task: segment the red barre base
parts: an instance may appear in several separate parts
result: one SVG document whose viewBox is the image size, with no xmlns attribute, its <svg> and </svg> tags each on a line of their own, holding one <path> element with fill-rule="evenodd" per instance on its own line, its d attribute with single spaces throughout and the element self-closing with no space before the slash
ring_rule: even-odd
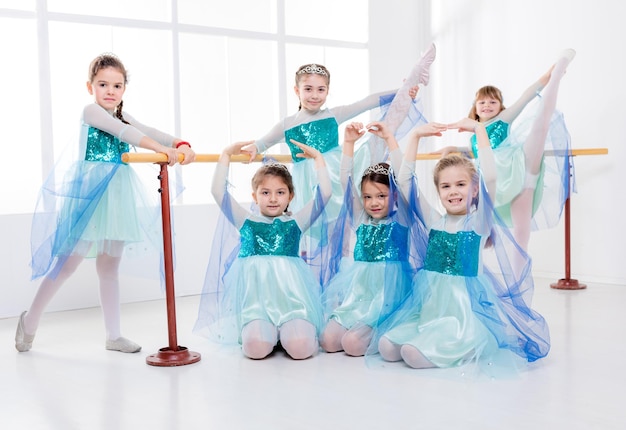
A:
<svg viewBox="0 0 626 430">
<path fill-rule="evenodd" d="M 551 288 L 557 289 L 568 290 L 574 290 L 585 289 L 587 286 L 578 282 L 578 280 L 574 279 L 566 279 L 562 278 L 564 279 L 560 279 L 555 283 L 550 284 Z"/>
<path fill-rule="evenodd" d="M 146 359 L 146 363 L 150 365 L 163 367 L 168 366 L 179 366 L 196 363 L 201 360 L 201 355 L 196 352 L 190 352 L 186 347 L 178 346 L 178 350 L 173 350 L 168 347 L 161 348 L 157 353 L 149 355 Z"/>
</svg>

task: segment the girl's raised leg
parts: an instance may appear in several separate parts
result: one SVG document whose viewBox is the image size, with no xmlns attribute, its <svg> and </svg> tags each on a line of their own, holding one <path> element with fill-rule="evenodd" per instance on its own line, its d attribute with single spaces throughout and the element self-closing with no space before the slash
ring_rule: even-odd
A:
<svg viewBox="0 0 626 430">
<path fill-rule="evenodd" d="M 543 92 L 541 109 L 524 144 L 524 148 L 526 171 L 526 177 L 522 192 L 511 202 L 511 212 L 514 236 L 519 245 L 527 251 L 530 234 L 534 191 L 537 185 L 537 181 L 540 171 L 545 147 L 545 143 L 556 104 L 560 81 L 564 75 L 567 67 L 575 55 L 575 51 L 568 49 L 563 52 L 553 67 L 549 80 Z"/>
</svg>

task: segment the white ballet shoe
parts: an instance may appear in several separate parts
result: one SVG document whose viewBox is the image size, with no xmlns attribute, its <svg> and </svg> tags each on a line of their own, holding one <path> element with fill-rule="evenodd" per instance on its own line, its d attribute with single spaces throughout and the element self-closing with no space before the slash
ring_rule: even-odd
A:
<svg viewBox="0 0 626 430">
<path fill-rule="evenodd" d="M 422 56 L 419 63 L 420 67 L 420 73 L 418 79 L 418 83 L 423 84 L 424 86 L 428 85 L 430 76 L 429 71 L 430 67 L 434 60 L 436 56 L 436 48 L 433 42 Z"/>
<path fill-rule="evenodd" d="M 140 351 L 142 347 L 135 343 L 130 340 L 123 337 L 120 337 L 114 340 L 107 340 L 105 346 L 107 350 L 118 351 L 126 353 L 135 353 Z"/>
<path fill-rule="evenodd" d="M 574 49 L 570 48 L 569 48 L 562 51 L 560 57 L 564 57 L 568 59 L 570 61 L 576 56 L 576 52 Z"/>
<path fill-rule="evenodd" d="M 24 318 L 27 312 L 28 311 L 24 311 L 20 316 L 18 321 L 18 325 L 16 330 L 15 341 L 15 346 L 18 352 L 25 352 L 30 350 L 35 336 L 34 334 L 30 335 L 27 335 L 24 330 Z"/>
<path fill-rule="evenodd" d="M 564 50 L 560 53 L 560 54 L 558 58 L 559 60 L 563 59 L 566 61 L 565 66 L 566 66 L 573 60 L 576 55 L 576 51 L 573 49 L 569 48 Z"/>
</svg>

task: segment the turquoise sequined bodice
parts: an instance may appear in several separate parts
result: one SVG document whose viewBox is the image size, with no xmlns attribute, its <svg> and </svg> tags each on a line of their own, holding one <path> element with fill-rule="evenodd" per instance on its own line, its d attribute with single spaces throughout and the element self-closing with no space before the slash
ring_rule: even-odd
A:
<svg viewBox="0 0 626 430">
<path fill-rule="evenodd" d="M 248 219 L 244 223 L 240 230 L 241 240 L 241 245 L 239 253 L 239 257 L 247 257 L 256 255 L 289 256 L 298 256 L 299 246 L 301 231 L 295 220 L 283 221 L 277 218 L 271 223 L 256 222 Z"/>
<path fill-rule="evenodd" d="M 296 157 L 296 154 L 303 152 L 297 146 L 291 143 L 291 139 L 301 143 L 305 144 L 318 150 L 322 153 L 326 152 L 338 146 L 338 124 L 334 117 L 330 117 L 308 123 L 302 124 L 285 131 L 285 140 L 291 152 L 293 162 L 300 162 L 307 158 Z"/>
<path fill-rule="evenodd" d="M 121 158 L 121 154 L 129 151 L 129 145 L 108 133 L 93 127 L 89 127 L 87 138 L 85 160 L 88 161 L 93 161 L 117 163 L 122 163 Z"/>
<path fill-rule="evenodd" d="M 395 222 L 387 224 L 361 224 L 357 229 L 356 234 L 357 238 L 354 250 L 354 261 L 374 262 L 389 261 L 408 261 L 408 228 Z"/>
<path fill-rule="evenodd" d="M 472 231 L 460 231 L 454 234 L 439 230 L 431 229 L 429 237 L 424 269 L 449 275 L 460 276 L 477 276 L 479 265 L 479 255 L 481 247 L 481 236 Z"/>
<path fill-rule="evenodd" d="M 490 124 L 486 127 L 486 129 L 490 142 L 491 148 L 495 149 L 505 140 L 508 135 L 509 124 L 501 120 L 498 120 Z M 478 158 L 478 152 L 476 136 L 472 134 L 471 141 L 471 146 L 474 158 Z"/>
</svg>

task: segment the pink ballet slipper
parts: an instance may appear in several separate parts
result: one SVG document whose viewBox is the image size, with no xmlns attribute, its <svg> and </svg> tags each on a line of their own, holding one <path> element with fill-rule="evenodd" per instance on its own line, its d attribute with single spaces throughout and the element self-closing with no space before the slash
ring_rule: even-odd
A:
<svg viewBox="0 0 626 430">
<path fill-rule="evenodd" d="M 422 56 L 422 57 L 419 63 L 420 70 L 418 79 L 418 83 L 423 84 L 424 86 L 428 85 L 430 76 L 429 71 L 430 67 L 434 60 L 436 56 L 436 48 L 433 42 Z"/>
</svg>

